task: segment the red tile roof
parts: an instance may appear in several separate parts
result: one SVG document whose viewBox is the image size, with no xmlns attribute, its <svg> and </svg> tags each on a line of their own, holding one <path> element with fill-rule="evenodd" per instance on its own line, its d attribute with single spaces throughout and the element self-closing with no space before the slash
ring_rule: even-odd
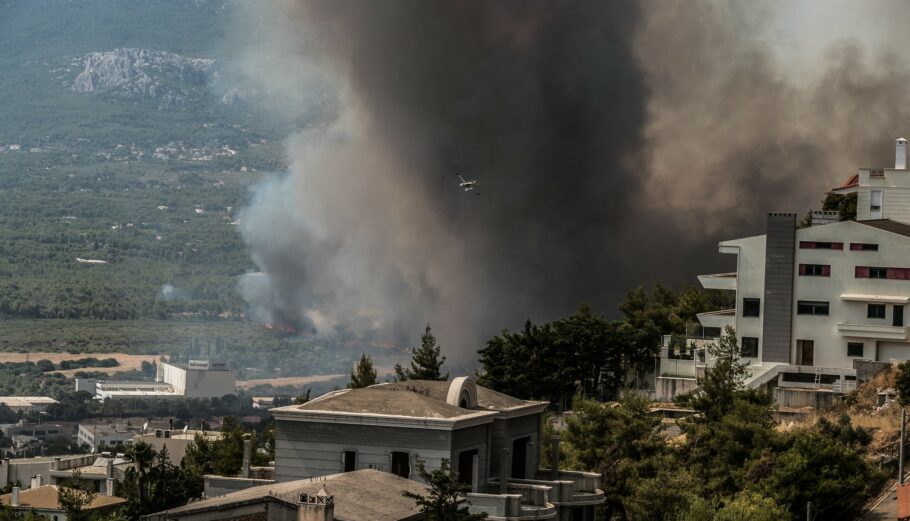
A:
<svg viewBox="0 0 910 521">
<path fill-rule="evenodd" d="M 849 178 L 845 183 L 840 186 L 833 188 L 834 191 L 838 190 L 856 187 L 859 185 L 859 174 L 855 174 Z"/>
</svg>

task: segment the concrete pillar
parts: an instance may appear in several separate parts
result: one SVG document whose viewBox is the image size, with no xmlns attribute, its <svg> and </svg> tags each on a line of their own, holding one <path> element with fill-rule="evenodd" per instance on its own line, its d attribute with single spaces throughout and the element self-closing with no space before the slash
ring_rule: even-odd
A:
<svg viewBox="0 0 910 521">
<path fill-rule="evenodd" d="M 551 447 L 550 470 L 550 479 L 554 481 L 558 479 L 560 455 L 560 435 L 554 434 L 551 438 Z"/>
<path fill-rule="evenodd" d="M 61 459 L 59 456 L 55 456 L 51 464 L 51 470 L 60 470 L 60 465 Z"/>
<path fill-rule="evenodd" d="M 105 468 L 106 472 L 106 477 L 109 478 L 113 477 L 113 458 L 109 458 L 106 462 Z"/>
<path fill-rule="evenodd" d="M 500 460 L 500 470 L 499 474 L 500 482 L 500 494 L 506 494 L 507 492 L 508 478 L 510 477 L 511 465 L 511 450 L 508 448 L 504 448 Z"/>
<path fill-rule="evenodd" d="M 108 496 L 113 496 L 114 494 L 114 484 L 115 480 L 113 478 L 109 477 L 106 480 L 105 495 Z"/>
<path fill-rule="evenodd" d="M 252 450 L 252 440 L 246 438 L 243 442 L 243 452 L 242 463 L 241 478 L 250 478 L 250 470 Z"/>
</svg>

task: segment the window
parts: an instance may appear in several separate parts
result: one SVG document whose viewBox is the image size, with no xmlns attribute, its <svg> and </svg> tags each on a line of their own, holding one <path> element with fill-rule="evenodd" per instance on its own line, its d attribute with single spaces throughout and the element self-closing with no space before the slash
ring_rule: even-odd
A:
<svg viewBox="0 0 910 521">
<path fill-rule="evenodd" d="M 867 318 L 878 319 L 886 319 L 886 306 L 883 304 L 868 304 L 867 311 Z"/>
<path fill-rule="evenodd" d="M 847 356 L 854 357 L 862 357 L 864 354 L 864 344 L 860 342 L 849 342 L 847 345 Z"/>
<path fill-rule="evenodd" d="M 760 317 L 760 299 L 756 298 L 743 298 L 742 315 L 744 317 Z"/>
<path fill-rule="evenodd" d="M 910 280 L 910 268 L 880 267 L 856 266 L 855 271 L 855 278 L 862 278 L 889 279 L 894 280 Z"/>
<path fill-rule="evenodd" d="M 850 251 L 878 251 L 878 244 L 864 243 L 850 243 Z"/>
<path fill-rule="evenodd" d="M 843 250 L 843 242 L 827 242 L 805 241 L 800 241 L 799 245 L 800 249 L 824 249 L 839 250 Z"/>
<path fill-rule="evenodd" d="M 410 460 L 408 452 L 400 452 L 396 451 L 391 453 L 391 473 L 404 478 L 410 478 Z"/>
<path fill-rule="evenodd" d="M 870 217 L 873 219 L 881 219 L 882 217 L 883 194 L 881 190 L 872 190 L 870 196 Z"/>
<path fill-rule="evenodd" d="M 800 315 L 820 315 L 827 316 L 829 313 L 829 302 L 813 301 L 798 301 L 797 312 Z"/>
<path fill-rule="evenodd" d="M 759 339 L 756 337 L 741 337 L 741 356 L 745 358 L 757 358 L 758 354 L 758 343 Z"/>
<path fill-rule="evenodd" d="M 826 277 L 830 276 L 830 265 L 810 264 L 799 264 L 799 276 L 822 276 Z"/>
<path fill-rule="evenodd" d="M 356 470 L 356 451 L 344 451 L 343 456 L 343 472 L 352 472 Z"/>
</svg>

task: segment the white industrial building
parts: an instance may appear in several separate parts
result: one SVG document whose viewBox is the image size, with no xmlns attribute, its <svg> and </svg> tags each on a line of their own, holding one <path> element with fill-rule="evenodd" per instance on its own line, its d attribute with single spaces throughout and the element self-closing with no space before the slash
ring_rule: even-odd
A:
<svg viewBox="0 0 910 521">
<path fill-rule="evenodd" d="M 235 376 L 233 371 L 226 368 L 224 364 L 198 360 L 190 360 L 186 365 L 160 361 L 157 366 L 156 380 L 152 382 L 144 381 L 112 381 L 76 378 L 76 390 L 90 392 L 97 400 L 114 399 L 143 398 L 165 399 L 176 398 L 218 398 L 235 392 Z"/>
<path fill-rule="evenodd" d="M 812 212 L 812 226 L 799 227 L 796 213 L 769 213 L 765 235 L 720 242 L 719 252 L 736 256 L 736 272 L 699 276 L 703 288 L 735 291 L 735 308 L 700 314 L 698 318 L 703 327 L 716 334 L 728 326 L 734 327 L 742 356 L 751 369 L 750 386 L 772 388 L 779 403 L 793 406 L 818 405 L 834 394 L 855 388 L 857 375 L 895 360 L 910 360 L 910 333 L 904 315 L 910 299 L 910 172 L 906 168 L 906 139 L 897 139 L 895 168 L 862 169 L 833 192 L 843 194 L 857 193 L 857 220 L 839 222 L 836 212 Z M 695 388 L 697 374 L 712 363 L 702 350 L 680 355 L 678 345 L 702 347 L 711 339 L 685 339 L 674 343 L 665 336 L 656 386 L 657 399 L 663 400 Z"/>
</svg>

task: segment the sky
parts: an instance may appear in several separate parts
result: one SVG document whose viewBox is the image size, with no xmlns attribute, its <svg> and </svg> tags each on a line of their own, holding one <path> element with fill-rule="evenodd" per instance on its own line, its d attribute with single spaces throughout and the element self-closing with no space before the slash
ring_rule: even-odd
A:
<svg viewBox="0 0 910 521">
<path fill-rule="evenodd" d="M 733 269 L 735 259 L 717 253 L 717 241 L 763 233 L 767 211 L 807 212 L 858 167 L 890 165 L 895 137 L 908 134 L 906 32 L 910 8 L 898 2 L 749 2 L 453 1 L 282 0 L 248 4 L 241 22 L 264 36 L 236 52 L 241 74 L 262 88 L 273 111 L 320 115 L 287 141 L 289 172 L 278 173 L 258 187 L 242 218 L 242 232 L 261 273 L 245 277 L 240 286 L 257 319 L 281 322 L 312 334 L 382 343 L 413 344 L 427 322 L 456 356 L 472 357 L 485 340 L 505 328 L 516 329 L 526 320 L 547 321 L 569 314 L 583 302 L 613 318 L 625 293 L 637 286 L 694 284 L 696 274 Z M 456 173 L 478 180 L 480 196 L 459 190 Z"/>
</svg>

